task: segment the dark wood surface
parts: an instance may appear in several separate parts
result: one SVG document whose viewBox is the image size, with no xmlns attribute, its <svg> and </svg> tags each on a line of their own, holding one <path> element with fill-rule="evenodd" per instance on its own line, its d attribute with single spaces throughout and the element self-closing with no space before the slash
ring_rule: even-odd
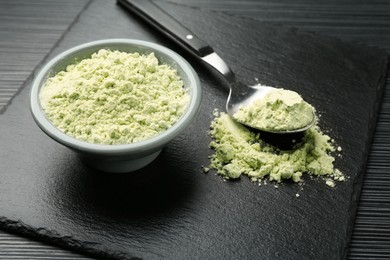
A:
<svg viewBox="0 0 390 260">
<path fill-rule="evenodd" d="M 380 47 L 388 51 L 390 50 L 390 4 L 386 1 L 321 1 L 314 3 L 303 1 L 226 1 L 176 0 L 171 2 L 212 10 L 225 12 L 234 15 L 247 17 L 262 21 L 301 28 L 338 37 L 346 40 Z M 45 57 L 70 27 L 87 3 L 87 1 L 0 1 L 0 104 L 6 104 L 9 100 L 32 74 L 33 70 Z M 389 80 L 387 80 L 385 95 L 369 159 L 349 255 L 349 259 L 388 259 L 390 255 L 390 210 L 389 206 L 390 192 L 390 116 Z M 0 259 L 85 259 L 83 256 L 64 250 L 7 233 L 0 232 Z"/>
</svg>

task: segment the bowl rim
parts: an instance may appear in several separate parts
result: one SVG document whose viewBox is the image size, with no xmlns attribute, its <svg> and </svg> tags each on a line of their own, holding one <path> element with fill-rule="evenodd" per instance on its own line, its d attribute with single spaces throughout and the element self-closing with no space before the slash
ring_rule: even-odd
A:
<svg viewBox="0 0 390 260">
<path fill-rule="evenodd" d="M 91 153 L 105 155 L 116 155 L 146 152 L 159 149 L 175 137 L 190 124 L 198 112 L 200 107 L 201 99 L 201 87 L 199 77 L 191 65 L 181 56 L 172 50 L 159 44 L 142 40 L 113 38 L 88 42 L 76 46 L 64 51 L 57 55 L 42 67 L 32 83 L 30 94 L 30 109 L 34 119 L 38 126 L 51 138 L 68 147 L 86 153 Z M 161 52 L 170 57 L 184 72 L 187 76 L 190 83 L 190 87 L 192 92 L 190 102 L 185 112 L 175 124 L 160 134 L 138 142 L 126 144 L 99 144 L 83 141 L 70 136 L 61 131 L 50 122 L 46 116 L 40 104 L 39 97 L 40 89 L 46 80 L 51 68 L 60 62 L 65 57 L 85 49 L 100 47 L 98 46 L 109 48 L 109 44 L 130 45 L 134 45 L 149 48 L 153 51 Z"/>
</svg>

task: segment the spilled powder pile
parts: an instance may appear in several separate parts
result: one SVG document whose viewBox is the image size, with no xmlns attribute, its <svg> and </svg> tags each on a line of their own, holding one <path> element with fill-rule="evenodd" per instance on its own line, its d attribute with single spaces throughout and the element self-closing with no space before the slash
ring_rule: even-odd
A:
<svg viewBox="0 0 390 260">
<path fill-rule="evenodd" d="M 69 65 L 66 69 L 48 80 L 41 90 L 40 95 L 40 101 L 46 115 L 55 126 L 65 133 L 80 140 L 92 143 L 107 144 L 121 144 L 138 142 L 154 136 L 171 127 L 183 114 L 189 102 L 189 95 L 183 87 L 183 83 L 176 70 L 164 64 L 160 65 L 154 54 L 144 55 L 101 49 L 90 58 L 73 65 Z"/>
<path fill-rule="evenodd" d="M 224 113 L 216 114 L 216 118 L 212 121 L 210 134 L 214 140 L 210 143 L 210 147 L 216 151 L 211 157 L 211 161 L 210 168 L 216 169 L 218 174 L 222 175 L 225 179 L 234 179 L 238 178 L 243 174 L 249 176 L 253 181 L 257 181 L 267 178 L 272 181 L 281 182 L 286 179 L 290 179 L 295 182 L 299 182 L 304 173 L 320 176 L 328 177 L 326 180 L 327 185 L 334 186 L 334 180 L 341 181 L 345 179 L 342 173 L 338 170 L 334 168 L 334 157 L 330 154 L 336 150 L 336 149 L 329 136 L 322 133 L 317 125 L 307 130 L 302 142 L 290 150 L 281 150 L 263 141 L 259 133 L 253 133 L 245 127 L 234 120 L 228 115 Z"/>
</svg>

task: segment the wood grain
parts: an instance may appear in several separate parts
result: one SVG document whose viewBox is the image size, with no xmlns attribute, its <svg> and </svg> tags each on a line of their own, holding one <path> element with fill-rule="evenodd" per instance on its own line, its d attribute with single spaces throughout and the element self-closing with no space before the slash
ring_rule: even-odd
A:
<svg viewBox="0 0 390 260">
<path fill-rule="evenodd" d="M 37 1 L 9 0 L 0 0 L 0 111 L 2 110 L 31 74 L 36 67 L 52 49 L 87 4 L 88 0 L 79 1 L 75 0 L 65 1 L 59 1 L 41 0 Z"/>
<path fill-rule="evenodd" d="M 63 249 L 33 240 L 8 233 L 0 230 L 0 259 L 57 259 L 65 260 L 67 259 L 78 260 L 93 259 L 82 255 Z"/>
</svg>

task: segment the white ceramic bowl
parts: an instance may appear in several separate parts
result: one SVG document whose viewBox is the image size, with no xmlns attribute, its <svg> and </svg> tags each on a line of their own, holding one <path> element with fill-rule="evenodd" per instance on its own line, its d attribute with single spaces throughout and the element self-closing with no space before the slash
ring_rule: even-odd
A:
<svg viewBox="0 0 390 260">
<path fill-rule="evenodd" d="M 60 54 L 46 64 L 36 76 L 32 85 L 30 101 L 32 114 L 38 126 L 49 136 L 56 141 L 68 147 L 78 153 L 84 162 L 101 171 L 119 173 L 129 172 L 137 170 L 151 163 L 159 154 L 164 146 L 191 124 L 199 109 L 201 101 L 201 88 L 199 79 L 196 73 L 189 63 L 176 53 L 169 49 L 160 45 L 145 41 L 125 39 L 108 39 L 91 42 L 74 47 Z M 103 144 L 94 144 L 79 140 L 67 135 L 58 129 L 48 120 L 41 106 L 39 98 L 39 93 L 46 80 L 66 68 L 68 64 L 72 64 L 77 60 L 88 58 L 94 53 L 103 48 L 128 52 L 137 52 L 143 54 L 154 52 L 160 63 L 167 64 L 177 70 L 184 83 L 184 88 L 188 89 L 190 97 L 190 101 L 186 111 L 178 121 L 170 128 L 158 135 L 140 142 L 128 144 L 109 145 Z"/>
</svg>

